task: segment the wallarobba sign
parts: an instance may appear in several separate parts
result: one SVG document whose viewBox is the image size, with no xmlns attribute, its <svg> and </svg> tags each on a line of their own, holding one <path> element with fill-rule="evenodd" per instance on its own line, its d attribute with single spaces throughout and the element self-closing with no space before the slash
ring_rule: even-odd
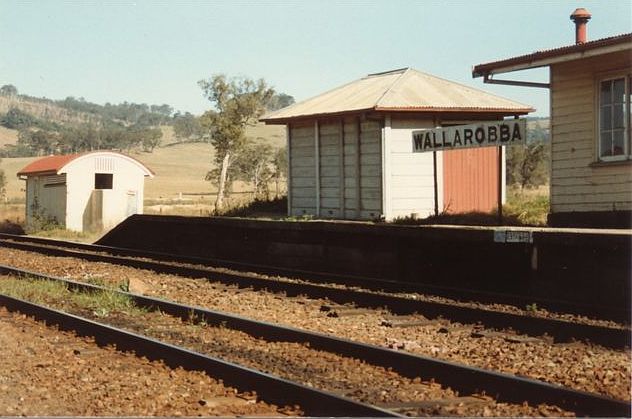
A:
<svg viewBox="0 0 632 419">
<path fill-rule="evenodd" d="M 496 121 L 474 124 L 424 130 L 417 130 L 412 132 L 412 138 L 413 152 L 425 152 L 466 148 L 526 144 L 526 119 L 516 119 L 511 120 Z"/>
</svg>

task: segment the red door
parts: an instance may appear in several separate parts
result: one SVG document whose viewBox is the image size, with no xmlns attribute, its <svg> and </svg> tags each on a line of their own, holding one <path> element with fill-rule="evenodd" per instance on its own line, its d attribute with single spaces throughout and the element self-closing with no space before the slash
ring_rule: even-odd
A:
<svg viewBox="0 0 632 419">
<path fill-rule="evenodd" d="M 446 151 L 443 152 L 443 172 L 444 212 L 450 213 L 483 212 L 491 212 L 497 208 L 498 180 L 498 147 L 493 147 L 478 148 Z"/>
</svg>

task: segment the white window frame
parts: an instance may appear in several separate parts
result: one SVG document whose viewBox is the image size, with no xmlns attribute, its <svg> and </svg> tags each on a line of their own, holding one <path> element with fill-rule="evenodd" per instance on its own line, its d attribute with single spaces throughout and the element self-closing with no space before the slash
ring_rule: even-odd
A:
<svg viewBox="0 0 632 419">
<path fill-rule="evenodd" d="M 597 123 L 596 132 L 596 147 L 597 161 L 604 162 L 611 162 L 627 160 L 631 159 L 631 118 L 630 114 L 631 110 L 630 98 L 632 86 L 632 74 L 627 72 L 622 72 L 618 73 L 612 73 L 607 76 L 602 77 L 597 80 L 596 87 L 596 119 Z M 601 114 L 602 105 L 601 100 L 601 86 L 603 82 L 612 81 L 613 80 L 624 79 L 624 110 L 623 114 L 624 124 L 624 150 L 623 154 L 612 156 L 601 156 L 601 135 L 602 131 L 601 126 L 602 125 Z M 611 117 L 614 118 L 614 112 Z"/>
</svg>

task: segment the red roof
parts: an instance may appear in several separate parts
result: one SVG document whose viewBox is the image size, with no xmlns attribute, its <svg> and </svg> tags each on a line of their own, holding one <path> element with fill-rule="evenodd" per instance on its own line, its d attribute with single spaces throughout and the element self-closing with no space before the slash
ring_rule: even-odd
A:
<svg viewBox="0 0 632 419">
<path fill-rule="evenodd" d="M 477 65 L 473 68 L 472 73 L 473 77 L 479 77 L 490 73 L 497 69 L 524 64 L 529 65 L 524 68 L 534 68 L 548 64 L 546 63 L 537 63 L 537 61 L 553 58 L 575 53 L 581 53 L 599 48 L 632 42 L 632 33 L 627 33 L 583 43 L 570 45 L 547 50 L 537 51 L 533 53 L 501 60 Z"/>
<path fill-rule="evenodd" d="M 81 155 L 82 154 L 72 154 L 70 155 L 55 155 L 46 157 L 33 161 L 16 174 L 19 176 L 23 175 L 44 174 L 57 174 L 58 171 L 68 163 Z"/>
<path fill-rule="evenodd" d="M 105 150 L 98 151 L 74 154 L 66 155 L 57 155 L 45 157 L 34 161 L 29 164 L 17 173 L 17 176 L 28 175 L 32 175 L 57 174 L 62 168 L 75 159 L 90 154 L 106 153 L 119 155 L 129 159 L 135 162 L 145 170 L 151 178 L 156 174 L 141 162 L 135 158 L 117 152 Z"/>
</svg>

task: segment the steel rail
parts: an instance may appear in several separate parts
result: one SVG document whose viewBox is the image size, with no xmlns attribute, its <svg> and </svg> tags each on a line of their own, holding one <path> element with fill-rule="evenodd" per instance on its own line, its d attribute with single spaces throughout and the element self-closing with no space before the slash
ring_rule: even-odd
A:
<svg viewBox="0 0 632 419">
<path fill-rule="evenodd" d="M 520 404 L 526 401 L 534 405 L 545 403 L 573 411 L 578 415 L 606 417 L 626 416 L 630 414 L 630 403 L 598 395 L 540 381 L 436 359 L 339 338 L 315 332 L 254 320 L 244 317 L 130 293 L 0 265 L 0 273 L 45 280 L 61 281 L 67 284 L 69 288 L 88 292 L 106 290 L 130 297 L 138 306 L 163 312 L 187 320 L 193 317 L 210 325 L 219 325 L 243 332 L 255 337 L 273 341 L 282 341 L 308 343 L 313 348 L 363 360 L 371 364 L 389 368 L 404 376 L 412 378 L 419 377 L 430 378 L 463 394 L 472 394 L 484 392 L 500 401 Z"/>
<path fill-rule="evenodd" d="M 58 325 L 60 329 L 73 331 L 82 336 L 92 336 L 99 345 L 116 345 L 117 349 L 123 351 L 133 351 L 138 356 L 144 356 L 151 360 L 162 360 L 169 366 L 173 368 L 181 367 L 185 369 L 203 371 L 213 378 L 221 379 L 224 384 L 246 391 L 256 390 L 261 399 L 279 406 L 294 405 L 298 404 L 307 416 L 348 416 L 371 417 L 403 417 L 390 411 L 316 389 L 249 368 L 140 335 L 37 304 L 0 294 L 0 304 L 10 311 L 17 311 L 47 323 Z"/>
<path fill-rule="evenodd" d="M 462 300 L 486 303 L 497 303 L 511 305 L 522 308 L 529 304 L 537 303 L 541 307 L 551 310 L 590 315 L 604 315 L 608 318 L 620 321 L 629 321 L 630 315 L 629 311 L 597 305 L 571 303 L 564 301 L 541 298 L 525 297 L 517 294 L 501 293 L 490 291 L 482 291 L 416 282 L 416 283 L 378 278 L 357 276 L 307 270 L 284 268 L 217 258 L 206 258 L 135 249 L 65 241 L 39 237 L 23 236 L 0 233 L 0 239 L 37 243 L 45 245 L 80 249 L 95 252 L 104 252 L 117 256 L 121 256 L 147 258 L 163 262 L 182 263 L 212 267 L 220 267 L 234 270 L 252 272 L 268 275 L 282 276 L 320 283 L 330 283 L 388 292 L 403 292 L 429 294 L 457 300 Z"/>
<path fill-rule="evenodd" d="M 152 270 L 156 272 L 203 279 L 273 292 L 284 292 L 289 296 L 309 295 L 314 298 L 326 298 L 334 302 L 342 304 L 352 303 L 361 307 L 385 307 L 395 314 L 404 314 L 419 313 L 428 318 L 444 318 L 461 323 L 470 324 L 479 322 L 488 328 L 499 329 L 512 329 L 518 332 L 532 336 L 549 335 L 557 342 L 567 342 L 575 340 L 585 340 L 608 347 L 618 349 L 632 346 L 632 335 L 631 330 L 578 323 L 562 320 L 523 315 L 432 301 L 416 300 L 395 296 L 348 289 L 334 288 L 319 284 L 281 281 L 265 278 L 249 273 L 236 273 L 214 268 L 196 268 L 171 264 L 167 262 L 137 259 L 129 257 L 90 253 L 63 248 L 33 245 L 22 242 L 2 241 L 3 245 L 18 249 L 34 251 L 53 256 L 75 257 L 90 261 L 114 263 L 140 269 Z M 84 245 L 83 250 L 97 250 L 89 245 Z"/>
</svg>

